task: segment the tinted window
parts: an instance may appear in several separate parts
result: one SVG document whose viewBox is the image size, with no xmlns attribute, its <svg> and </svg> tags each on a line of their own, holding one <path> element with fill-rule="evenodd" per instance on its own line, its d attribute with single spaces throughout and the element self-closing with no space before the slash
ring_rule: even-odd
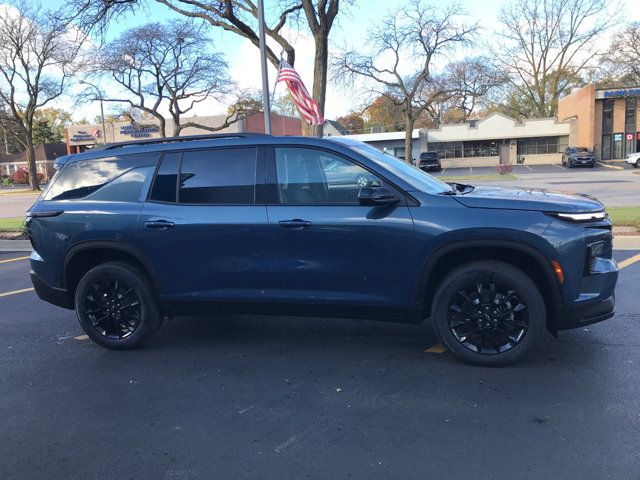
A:
<svg viewBox="0 0 640 480">
<path fill-rule="evenodd" d="M 131 169 L 101 188 L 86 197 L 87 200 L 98 201 L 131 202 L 139 202 L 142 188 L 148 177 L 152 175 L 154 167 L 144 167 Z"/>
<path fill-rule="evenodd" d="M 179 202 L 193 204 L 250 204 L 254 202 L 257 150 L 256 148 L 236 148 L 232 149 L 216 149 L 201 151 L 183 152 L 180 175 Z"/>
<path fill-rule="evenodd" d="M 44 195 L 44 200 L 56 200 L 77 199 L 86 197 L 134 167 L 151 166 L 157 162 L 158 154 L 148 154 L 146 155 L 129 155 L 118 157 L 110 157 L 101 159 L 80 161 L 71 163 L 64 167 Z"/>
<path fill-rule="evenodd" d="M 151 200 L 166 202 L 176 202 L 177 180 L 181 153 L 171 153 L 164 155 L 156 175 L 150 196 Z"/>
<path fill-rule="evenodd" d="M 358 192 L 362 186 L 381 186 L 382 182 L 379 178 L 358 165 L 343 158 L 320 150 L 300 148 L 276 148 L 275 152 L 277 183 L 280 204 L 358 204 Z"/>
</svg>

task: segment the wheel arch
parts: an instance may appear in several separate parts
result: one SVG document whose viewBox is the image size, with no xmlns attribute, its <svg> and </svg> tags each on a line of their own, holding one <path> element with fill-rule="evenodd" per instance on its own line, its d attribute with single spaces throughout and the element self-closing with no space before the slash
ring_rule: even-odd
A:
<svg viewBox="0 0 640 480">
<path fill-rule="evenodd" d="M 92 268 L 100 264 L 110 261 L 121 261 L 135 266 L 148 276 L 156 296 L 159 292 L 159 288 L 153 267 L 145 255 L 136 247 L 127 243 L 118 241 L 87 241 L 76 244 L 69 248 L 64 257 L 63 266 L 63 285 L 72 299 L 78 283 L 84 274 Z"/>
<path fill-rule="evenodd" d="M 508 263 L 520 269 L 534 281 L 544 298 L 547 315 L 547 329 L 555 335 L 557 330 L 555 316 L 557 306 L 562 305 L 560 287 L 549 259 L 537 249 L 527 244 L 508 240 L 494 239 L 460 240 L 436 249 L 428 258 L 423 267 L 418 286 L 416 302 L 422 309 L 423 319 L 430 316 L 435 290 L 446 273 L 457 266 L 474 261 L 491 259 Z"/>
</svg>

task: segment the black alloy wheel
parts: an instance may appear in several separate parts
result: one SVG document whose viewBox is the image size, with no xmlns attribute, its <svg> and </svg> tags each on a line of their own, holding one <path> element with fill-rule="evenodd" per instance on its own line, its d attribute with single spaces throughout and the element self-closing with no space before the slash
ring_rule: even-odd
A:
<svg viewBox="0 0 640 480">
<path fill-rule="evenodd" d="M 505 285 L 490 281 L 485 282 L 479 281 L 468 285 L 464 288 L 456 292 L 449 302 L 448 326 L 453 335 L 461 345 L 470 350 L 485 355 L 498 354 L 510 350 L 521 342 L 528 329 L 528 313 L 526 305 L 519 297 L 517 291 L 508 289 Z"/>
<path fill-rule="evenodd" d="M 546 325 L 546 308 L 544 299 L 536 283 L 522 270 L 511 264 L 495 260 L 481 260 L 467 263 L 451 269 L 444 277 L 433 294 L 431 318 L 435 332 L 443 344 L 455 355 L 467 363 L 484 366 L 503 366 L 511 364 L 533 350 L 543 337 Z"/>
<path fill-rule="evenodd" d="M 101 346 L 112 349 L 131 349 L 145 342 L 159 329 L 162 323 L 162 318 L 154 291 L 147 275 L 136 266 L 127 263 L 114 261 L 100 264 L 92 268 L 80 279 L 75 292 L 75 309 L 82 328 L 89 337 Z"/>
<path fill-rule="evenodd" d="M 113 339 L 123 339 L 129 336 L 139 327 L 141 318 L 141 310 L 140 301 L 134 289 L 122 280 L 106 277 L 91 283 L 90 288 L 85 295 L 84 313 L 94 329 L 101 335 Z"/>
</svg>

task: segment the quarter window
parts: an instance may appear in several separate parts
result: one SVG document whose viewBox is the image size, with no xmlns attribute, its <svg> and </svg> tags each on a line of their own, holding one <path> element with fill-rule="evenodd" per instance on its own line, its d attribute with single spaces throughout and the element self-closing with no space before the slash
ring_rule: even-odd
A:
<svg viewBox="0 0 640 480">
<path fill-rule="evenodd" d="M 178 199 L 179 203 L 194 204 L 254 204 L 257 155 L 257 148 L 234 148 L 230 149 L 218 149 L 183 152 L 179 180 L 179 192 Z"/>
<path fill-rule="evenodd" d="M 348 160 L 321 150 L 300 148 L 275 148 L 275 156 L 278 196 L 281 204 L 359 204 L 358 195 L 360 188 L 367 186 L 382 186 L 382 180 L 365 169 Z"/>
</svg>

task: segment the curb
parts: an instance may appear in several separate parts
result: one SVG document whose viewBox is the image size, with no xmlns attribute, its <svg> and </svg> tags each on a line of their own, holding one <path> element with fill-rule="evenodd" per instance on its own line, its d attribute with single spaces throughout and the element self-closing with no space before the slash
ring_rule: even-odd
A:
<svg viewBox="0 0 640 480">
<path fill-rule="evenodd" d="M 0 240 L 0 252 L 32 252 L 32 246 L 28 240 Z"/>
</svg>

